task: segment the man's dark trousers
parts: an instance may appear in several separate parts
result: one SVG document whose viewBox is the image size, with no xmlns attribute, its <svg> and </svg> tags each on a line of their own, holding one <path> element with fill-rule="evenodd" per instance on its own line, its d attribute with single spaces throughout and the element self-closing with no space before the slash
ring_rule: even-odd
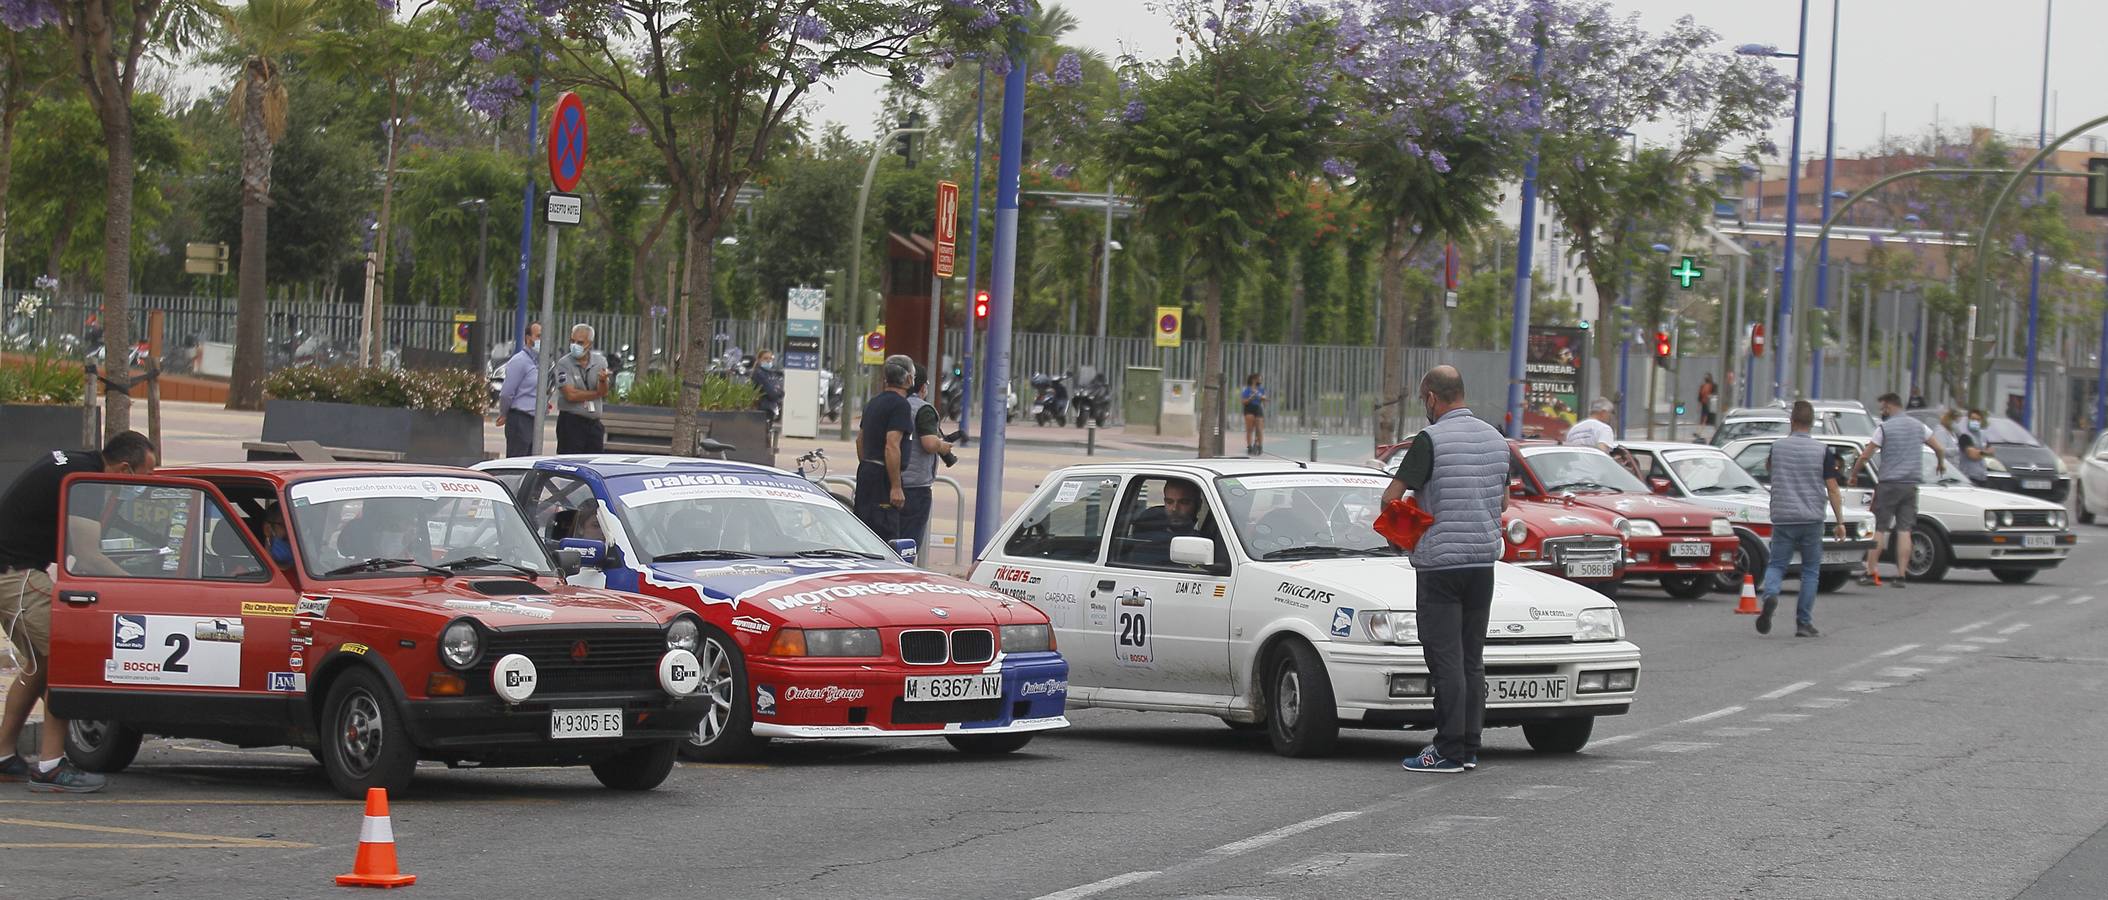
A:
<svg viewBox="0 0 2108 900">
<path fill-rule="evenodd" d="M 604 453 L 605 437 L 604 425 L 597 418 L 571 413 L 559 413 L 556 426 L 557 450 L 558 454 L 593 453 Z"/>
<path fill-rule="evenodd" d="M 1483 651 L 1494 585 L 1494 571 L 1491 565 L 1417 572 L 1417 617 L 1423 652 L 1432 680 L 1436 718 L 1434 744 L 1441 757 L 1458 762 L 1470 761 L 1479 751 L 1484 716 L 1485 678 Z"/>
<path fill-rule="evenodd" d="M 505 444 L 505 454 L 508 459 L 529 456 L 533 451 L 534 413 L 527 411 L 513 409 L 507 411 L 504 422 Z"/>
<path fill-rule="evenodd" d="M 860 463 L 855 481 L 853 512 L 880 538 L 889 541 L 901 536 L 900 529 L 902 510 L 890 503 L 890 480 L 885 464 L 867 460 Z"/>
<path fill-rule="evenodd" d="M 928 486 L 904 488 L 905 505 L 899 517 L 897 538 L 917 540 L 920 553 L 927 550 L 927 528 L 932 508 L 933 488 Z"/>
</svg>

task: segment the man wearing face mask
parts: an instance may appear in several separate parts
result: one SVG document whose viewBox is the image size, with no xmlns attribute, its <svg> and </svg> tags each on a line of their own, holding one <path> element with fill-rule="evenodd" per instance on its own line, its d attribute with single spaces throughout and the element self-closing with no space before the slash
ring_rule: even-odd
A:
<svg viewBox="0 0 2108 900">
<path fill-rule="evenodd" d="M 755 366 L 748 377 L 758 392 L 756 408 L 767 413 L 772 422 L 780 417 L 781 405 L 784 397 L 783 374 L 777 369 L 774 351 L 764 349 L 757 353 Z"/>
<path fill-rule="evenodd" d="M 265 508 L 261 515 L 260 527 L 266 550 L 274 563 L 282 569 L 290 571 L 293 566 L 293 552 L 283 517 L 282 507 L 275 503 Z"/>
<path fill-rule="evenodd" d="M 557 454 L 599 453 L 604 451 L 605 431 L 600 419 L 602 401 L 608 395 L 611 375 L 604 357 L 592 349 L 595 329 L 583 323 L 573 326 L 569 350 L 554 364 L 554 381 L 557 392 Z"/>
<path fill-rule="evenodd" d="M 1995 454 L 1983 441 L 1983 431 L 1986 420 L 1985 412 L 1973 409 L 1968 412 L 1966 419 L 1958 422 L 1955 431 L 1959 469 L 1975 485 L 1982 486 L 1987 478 L 1987 464 L 1984 459 Z"/>
<path fill-rule="evenodd" d="M 539 323 L 528 323 L 525 335 L 526 340 L 506 362 L 498 402 L 497 423 L 504 429 L 507 458 L 527 456 L 532 453 L 535 410 L 536 370 L 542 328 Z"/>
</svg>

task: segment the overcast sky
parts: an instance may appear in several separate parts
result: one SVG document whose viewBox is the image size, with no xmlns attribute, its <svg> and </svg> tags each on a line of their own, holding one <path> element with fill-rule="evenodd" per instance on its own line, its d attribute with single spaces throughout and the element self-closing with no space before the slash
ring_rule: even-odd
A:
<svg viewBox="0 0 2108 900">
<path fill-rule="evenodd" d="M 1836 137 L 1841 155 L 1876 146 L 1885 124 L 1889 133 L 1924 134 L 1937 112 L 1942 129 L 1992 124 L 1994 99 L 1999 131 L 2034 138 L 2040 101 L 2045 3 L 2055 0 L 1842 0 Z M 2108 1 L 2064 0 L 2055 3 L 2055 26 L 2050 48 L 2051 134 L 2108 113 L 2108 66 L 2101 49 L 2108 36 Z M 1799 3 L 1794 0 L 1611 0 L 1616 9 L 1639 13 L 1649 29 L 1659 31 L 1684 14 L 1720 33 L 1725 46 L 1764 42 L 1790 52 L 1795 42 Z M 1124 51 L 1147 58 L 1169 55 L 1174 35 L 1163 17 L 1146 9 L 1147 0 L 1060 0 L 1081 22 L 1070 41 L 1114 55 Z M 1830 46 L 1830 3 L 1811 0 L 1803 154 L 1821 154 Z M 843 123 L 855 136 L 875 137 L 880 81 L 865 77 L 841 79 L 815 106 L 817 120 Z M 1783 153 L 1788 144 L 1790 121 L 1782 116 L 1774 138 Z M 2092 131 L 2108 151 L 2108 128 Z M 1776 60 L 1790 77 L 1793 60 Z"/>
</svg>

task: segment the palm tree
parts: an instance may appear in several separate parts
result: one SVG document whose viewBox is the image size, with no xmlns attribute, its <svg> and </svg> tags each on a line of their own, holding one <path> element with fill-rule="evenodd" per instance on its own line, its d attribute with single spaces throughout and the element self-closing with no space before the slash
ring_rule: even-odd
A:
<svg viewBox="0 0 2108 900">
<path fill-rule="evenodd" d="M 235 353 L 227 408 L 253 410 L 262 408 L 263 345 L 267 314 L 267 280 L 268 214 L 274 146 L 284 136 L 289 112 L 288 92 L 282 77 L 285 58 L 299 51 L 318 28 L 325 12 L 322 0 L 252 0 L 225 15 L 229 51 L 239 56 L 238 70 L 228 96 L 228 111 L 241 131 L 241 167 L 242 207 Z"/>
</svg>

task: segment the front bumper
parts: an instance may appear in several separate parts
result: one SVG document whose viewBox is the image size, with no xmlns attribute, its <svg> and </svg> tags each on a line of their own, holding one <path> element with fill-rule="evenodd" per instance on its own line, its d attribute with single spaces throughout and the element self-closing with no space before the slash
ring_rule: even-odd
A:
<svg viewBox="0 0 2108 900">
<path fill-rule="evenodd" d="M 2064 561 L 2076 545 L 2076 535 L 2070 532 L 2020 531 L 1994 532 L 1950 532 L 1948 537 L 1953 563 L 1960 566 L 1976 568 L 1995 566 L 2002 568 L 2052 568 Z M 2054 536 L 2053 546 L 2029 548 L 2025 546 L 2027 536 Z"/>
<path fill-rule="evenodd" d="M 996 661 L 986 666 L 908 666 L 897 663 L 878 665 L 811 658 L 794 660 L 752 659 L 748 667 L 755 735 L 790 738 L 873 738 L 1033 732 L 1065 727 L 1068 667 L 1057 652 L 999 655 Z M 1000 698 L 959 701 L 906 701 L 905 679 L 917 676 L 999 674 L 1003 677 Z"/>
<path fill-rule="evenodd" d="M 1620 581 L 1626 574 L 1626 565 L 1622 558 L 1612 563 L 1612 574 L 1606 577 L 1580 577 L 1569 574 L 1567 567 L 1563 564 L 1545 560 L 1536 560 L 1514 561 L 1514 565 L 1530 569 L 1582 584 L 1594 584 Z"/>
<path fill-rule="evenodd" d="M 634 746 L 682 739 L 693 732 L 708 708 L 708 700 L 698 695 L 676 699 L 663 693 L 626 692 L 622 693 L 577 693 L 538 695 L 518 704 L 508 704 L 494 696 L 408 700 L 405 709 L 408 728 L 423 757 L 446 759 L 472 759 L 493 764 L 561 765 L 588 762 Z M 619 738 L 551 738 L 551 715 L 554 710 L 620 709 L 624 715 L 624 734 Z"/>
<path fill-rule="evenodd" d="M 1483 722 L 1490 727 L 1550 719 L 1618 715 L 1628 711 L 1636 692 L 1640 655 L 1639 647 L 1627 641 L 1545 644 L 1489 644 L 1483 653 L 1488 678 L 1564 676 L 1567 680 L 1566 698 L 1554 701 L 1488 702 Z M 1434 723 L 1432 696 L 1393 697 L 1390 690 L 1392 675 L 1423 675 L 1428 672 L 1421 648 L 1413 646 L 1378 645 L 1332 641 L 1316 645 L 1327 664 L 1340 720 L 1380 728 Z M 1577 693 L 1581 672 L 1634 669 L 1633 691 Z"/>
<path fill-rule="evenodd" d="M 1735 558 L 1739 538 L 1729 535 L 1698 538 L 1681 536 L 1641 537 L 1627 538 L 1627 545 L 1631 560 L 1626 566 L 1625 575 L 1635 577 L 1652 577 L 1732 573 L 1735 568 Z M 1710 548 L 1705 556 L 1672 556 L 1671 546 L 1688 546 L 1707 544 Z"/>
<path fill-rule="evenodd" d="M 2067 475 L 2053 475 L 2032 473 L 1990 472 L 1982 483 L 1983 488 L 2041 498 L 2061 503 L 2065 500 L 2071 490 L 2071 477 Z M 2030 484 L 2038 485 L 2032 488 L 2026 486 Z M 2041 486 L 2046 481 L 2048 486 Z"/>
<path fill-rule="evenodd" d="M 1820 570 L 1826 573 L 1842 571 L 1856 571 L 1862 567 L 1866 553 L 1876 545 L 1872 538 L 1859 538 L 1840 541 L 1833 538 L 1824 540 L 1822 547 L 1824 555 Z M 1790 567 L 1797 572 L 1798 566 Z"/>
</svg>

